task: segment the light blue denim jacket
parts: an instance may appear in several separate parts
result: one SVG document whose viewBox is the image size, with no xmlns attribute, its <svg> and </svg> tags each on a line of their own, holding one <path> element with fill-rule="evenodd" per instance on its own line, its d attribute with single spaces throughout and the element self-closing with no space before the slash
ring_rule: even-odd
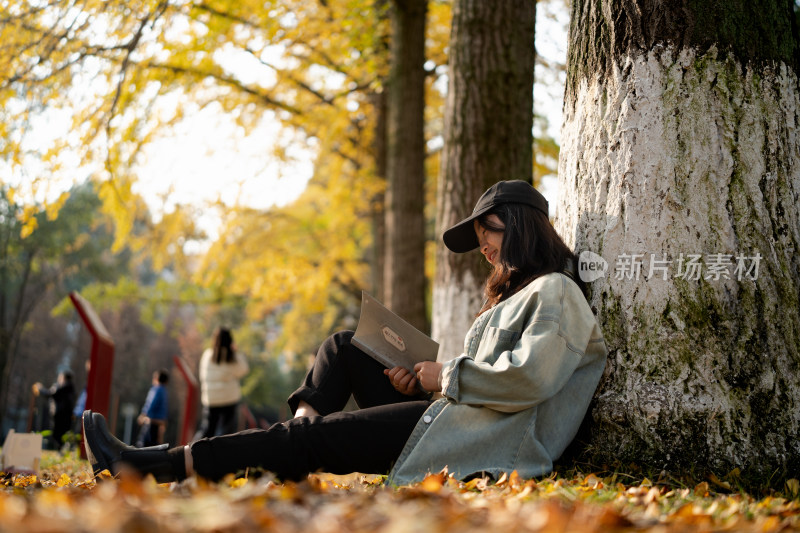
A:
<svg viewBox="0 0 800 533">
<path fill-rule="evenodd" d="M 389 483 L 400 485 L 419 481 L 429 472 L 437 472 L 445 467 L 459 479 L 483 471 L 496 477 L 516 470 L 523 478 L 545 475 L 576 434 L 604 369 L 607 350 L 598 324 L 584 296 L 574 281 L 562 273 L 552 273 L 536 279 L 519 292 L 478 317 L 465 338 L 465 353 L 444 365 L 442 371 L 442 397 L 429 407 L 414 429 L 389 476 Z"/>
</svg>

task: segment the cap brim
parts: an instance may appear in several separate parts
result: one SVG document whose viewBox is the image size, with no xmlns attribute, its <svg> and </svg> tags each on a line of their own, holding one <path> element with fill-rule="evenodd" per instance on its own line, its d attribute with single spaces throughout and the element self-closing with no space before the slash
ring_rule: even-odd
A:
<svg viewBox="0 0 800 533">
<path fill-rule="evenodd" d="M 458 253 L 466 253 L 479 247 L 479 243 L 474 226 L 474 221 L 494 206 L 489 205 L 484 208 L 475 212 L 467 218 L 461 221 L 444 232 L 443 237 L 443 241 L 446 247 L 453 252 Z"/>
</svg>

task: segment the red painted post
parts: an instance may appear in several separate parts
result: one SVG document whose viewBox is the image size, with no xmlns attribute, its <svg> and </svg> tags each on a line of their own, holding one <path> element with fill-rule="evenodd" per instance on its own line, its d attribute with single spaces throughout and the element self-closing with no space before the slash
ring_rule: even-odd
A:
<svg viewBox="0 0 800 533">
<path fill-rule="evenodd" d="M 194 436 L 196 424 L 199 384 L 193 373 L 185 361 L 181 358 L 177 356 L 173 356 L 173 360 L 185 381 L 187 386 L 187 394 L 184 403 L 184 410 L 179 437 L 179 445 L 189 444 Z"/>
<path fill-rule="evenodd" d="M 109 414 L 109 404 L 114 354 L 114 343 L 99 316 L 88 301 L 79 294 L 73 290 L 69 295 L 83 322 L 92 337 L 92 343 L 90 357 L 90 366 L 87 378 L 87 394 L 85 408 L 103 414 L 107 419 Z M 80 446 L 81 454 L 85 458 L 84 446 Z"/>
<path fill-rule="evenodd" d="M 239 408 L 240 412 L 240 421 L 241 421 L 237 430 L 250 429 L 260 427 L 255 417 L 252 412 L 247 405 L 243 402 L 241 403 Z"/>
<path fill-rule="evenodd" d="M 101 413 L 108 419 L 114 354 L 114 342 L 97 314 L 89 302 L 74 290 L 69 295 L 92 338 L 89 373 L 87 379 L 87 395 L 85 408 Z"/>
</svg>

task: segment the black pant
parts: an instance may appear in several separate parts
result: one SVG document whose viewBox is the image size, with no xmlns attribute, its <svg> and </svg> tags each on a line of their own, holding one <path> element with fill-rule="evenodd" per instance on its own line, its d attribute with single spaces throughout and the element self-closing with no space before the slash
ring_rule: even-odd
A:
<svg viewBox="0 0 800 533">
<path fill-rule="evenodd" d="M 163 437 L 162 429 L 163 421 L 158 422 L 148 421 L 140 426 L 140 428 L 137 439 L 135 443 L 135 446 L 140 448 L 153 446 L 162 444 L 162 435 Z"/>
<path fill-rule="evenodd" d="M 321 470 L 336 474 L 356 472 L 386 474 L 398 456 L 417 422 L 430 404 L 429 400 L 404 395 L 395 390 L 383 372 L 383 366 L 351 344 L 352 332 L 340 332 L 328 338 L 319 348 L 315 362 L 301 386 L 287 399 L 293 413 L 303 399 L 322 416 L 302 417 L 275 424 L 267 430 L 248 430 L 231 435 L 199 440 L 191 445 L 194 468 L 199 475 L 214 480 L 249 467 L 260 467 L 273 472 L 283 479 L 301 479 L 309 473 Z M 352 394 L 360 409 L 352 412 L 340 412 Z"/>
<path fill-rule="evenodd" d="M 65 412 L 58 412 L 54 415 L 52 435 L 56 450 L 60 450 L 64 444 L 63 437 L 71 428 L 72 424 L 72 412 L 70 410 Z"/>
<path fill-rule="evenodd" d="M 203 406 L 203 416 L 200 428 L 195 436 L 195 439 L 231 434 L 235 432 L 237 428 L 237 408 L 239 404 L 235 404 L 219 406 Z"/>
</svg>

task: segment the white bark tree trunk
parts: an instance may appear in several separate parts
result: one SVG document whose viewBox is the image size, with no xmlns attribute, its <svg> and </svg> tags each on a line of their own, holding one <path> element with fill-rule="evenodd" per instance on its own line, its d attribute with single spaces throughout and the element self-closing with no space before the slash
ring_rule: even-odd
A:
<svg viewBox="0 0 800 533">
<path fill-rule="evenodd" d="M 784 61 L 741 61 L 712 44 L 708 48 L 679 45 L 669 41 L 650 46 L 618 48 L 598 74 L 574 75 L 565 100 L 559 178 L 561 193 L 556 215 L 556 229 L 575 250 L 596 252 L 609 264 L 605 276 L 590 284 L 592 305 L 596 308 L 609 349 L 608 365 L 592 411 L 591 449 L 606 460 L 629 460 L 659 468 L 695 466 L 723 474 L 736 467 L 759 476 L 800 468 L 800 209 L 800 154 L 798 76 Z M 603 19 L 620 21 L 613 6 Z M 640 274 L 629 267 L 641 260 Z"/>
</svg>

